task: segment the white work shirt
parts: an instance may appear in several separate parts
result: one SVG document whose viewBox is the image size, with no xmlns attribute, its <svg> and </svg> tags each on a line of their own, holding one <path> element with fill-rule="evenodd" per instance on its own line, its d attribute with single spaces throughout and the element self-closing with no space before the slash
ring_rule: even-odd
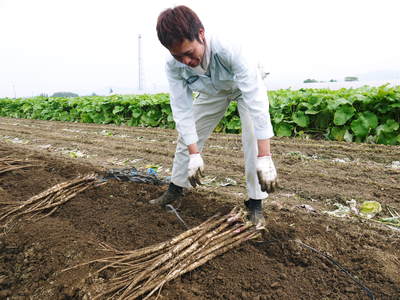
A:
<svg viewBox="0 0 400 300">
<path fill-rule="evenodd" d="M 269 105 L 267 93 L 259 71 L 255 62 L 251 62 L 251 57 L 245 55 L 240 46 L 223 41 L 214 35 L 210 38 L 206 35 L 206 59 L 208 59 L 206 71 L 198 67 L 192 68 L 176 60 L 171 56 L 166 65 L 166 71 L 170 89 L 170 102 L 173 115 L 177 130 L 186 145 L 197 143 L 198 139 L 195 124 L 195 119 L 192 112 L 193 92 L 199 92 L 208 96 L 233 95 L 241 95 L 247 107 L 253 121 L 256 139 L 266 139 L 270 138 L 274 135 L 269 113 Z"/>
</svg>

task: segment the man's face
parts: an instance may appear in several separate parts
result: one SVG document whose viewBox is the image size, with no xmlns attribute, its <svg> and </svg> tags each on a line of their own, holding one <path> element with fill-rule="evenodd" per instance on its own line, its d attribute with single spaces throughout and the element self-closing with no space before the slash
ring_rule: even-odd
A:
<svg viewBox="0 0 400 300">
<path fill-rule="evenodd" d="M 171 54 L 175 59 L 184 64 L 188 66 L 193 68 L 198 66 L 201 62 L 204 55 L 205 47 L 204 30 L 200 30 L 199 38 L 202 42 L 197 41 L 199 40 L 190 41 L 186 39 L 183 42 L 173 45 L 169 50 Z"/>
</svg>

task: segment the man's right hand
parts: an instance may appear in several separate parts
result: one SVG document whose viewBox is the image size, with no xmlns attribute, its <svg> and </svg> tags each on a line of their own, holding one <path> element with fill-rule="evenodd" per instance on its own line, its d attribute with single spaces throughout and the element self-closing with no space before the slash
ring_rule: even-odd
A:
<svg viewBox="0 0 400 300">
<path fill-rule="evenodd" d="M 272 160 L 272 156 L 265 156 L 261 157 L 257 157 L 256 165 L 256 169 L 259 182 L 261 189 L 261 191 L 270 193 L 275 191 L 278 186 L 277 175 L 276 169 Z"/>
<path fill-rule="evenodd" d="M 198 186 L 196 185 L 201 185 L 200 177 L 203 177 L 204 163 L 200 153 L 195 153 L 197 154 L 191 154 L 189 155 L 190 159 L 188 167 L 188 177 L 190 184 L 194 187 Z"/>
</svg>

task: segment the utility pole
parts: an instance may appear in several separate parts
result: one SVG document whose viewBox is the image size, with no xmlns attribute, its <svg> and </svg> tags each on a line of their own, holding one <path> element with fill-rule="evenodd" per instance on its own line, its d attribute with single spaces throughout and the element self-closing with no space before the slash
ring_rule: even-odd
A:
<svg viewBox="0 0 400 300">
<path fill-rule="evenodd" d="M 142 73 L 142 53 L 141 38 L 142 38 L 140 33 L 138 36 L 138 89 L 141 90 L 143 89 L 143 85 L 142 78 L 143 74 Z"/>
</svg>

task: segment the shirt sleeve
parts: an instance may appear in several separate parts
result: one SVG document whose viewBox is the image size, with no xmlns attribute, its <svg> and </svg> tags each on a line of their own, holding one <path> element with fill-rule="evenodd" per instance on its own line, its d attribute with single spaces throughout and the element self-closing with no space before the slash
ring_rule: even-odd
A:
<svg viewBox="0 0 400 300">
<path fill-rule="evenodd" d="M 170 93 L 170 103 L 174 120 L 176 124 L 176 129 L 186 145 L 197 143 L 198 137 L 195 125 L 192 108 L 193 104 L 192 92 L 184 80 L 179 74 L 178 70 L 167 63 L 166 68 L 166 72 L 169 85 Z"/>
<path fill-rule="evenodd" d="M 257 139 L 268 139 L 274 136 L 273 128 L 271 123 L 269 111 L 269 102 L 266 88 L 262 80 L 261 75 L 256 63 L 252 60 L 250 55 L 246 56 L 243 52 L 242 48 L 238 46 L 236 47 L 232 46 L 227 53 L 228 59 L 234 75 L 234 80 L 242 94 L 244 102 L 246 105 L 254 123 L 255 135 Z"/>
</svg>

